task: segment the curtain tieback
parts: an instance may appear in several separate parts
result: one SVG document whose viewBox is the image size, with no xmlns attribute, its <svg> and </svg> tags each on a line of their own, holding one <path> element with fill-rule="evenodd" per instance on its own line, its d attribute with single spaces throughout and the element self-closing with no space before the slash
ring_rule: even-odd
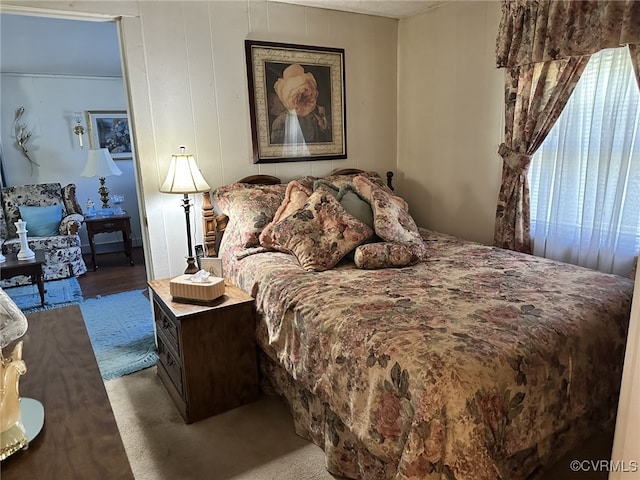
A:
<svg viewBox="0 0 640 480">
<path fill-rule="evenodd" d="M 498 150 L 499 155 L 502 157 L 507 167 L 519 175 L 523 175 L 527 173 L 530 164 L 532 159 L 532 155 L 530 155 L 514 151 L 507 147 L 505 143 L 502 143 Z"/>
</svg>

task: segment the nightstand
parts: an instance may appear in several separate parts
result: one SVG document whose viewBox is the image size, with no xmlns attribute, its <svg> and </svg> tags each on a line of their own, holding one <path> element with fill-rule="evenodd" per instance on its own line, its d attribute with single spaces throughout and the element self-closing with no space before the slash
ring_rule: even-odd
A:
<svg viewBox="0 0 640 480">
<path fill-rule="evenodd" d="M 226 286 L 224 295 L 208 306 L 174 302 L 169 289 L 170 278 L 148 281 L 152 293 L 158 355 L 157 373 L 187 424 L 228 410 L 256 400 L 258 396 L 258 378 L 256 354 L 255 329 L 256 322 L 253 298 L 236 287 Z"/>
<path fill-rule="evenodd" d="M 95 247 L 94 236 L 99 233 L 122 232 L 124 252 L 129 259 L 130 265 L 134 265 L 132 254 L 132 246 L 131 233 L 130 216 L 126 215 L 118 215 L 105 217 L 101 216 L 85 217 L 84 221 L 86 225 L 88 238 L 90 246 L 93 266 L 93 271 L 97 270 L 96 254 Z"/>
</svg>

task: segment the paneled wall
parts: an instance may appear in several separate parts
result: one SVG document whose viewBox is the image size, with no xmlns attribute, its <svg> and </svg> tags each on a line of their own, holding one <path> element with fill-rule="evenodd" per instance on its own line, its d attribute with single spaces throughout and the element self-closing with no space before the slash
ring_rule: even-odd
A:
<svg viewBox="0 0 640 480">
<path fill-rule="evenodd" d="M 173 152 L 183 143 L 198 159 L 203 174 L 212 186 L 228 183 L 250 174 L 261 173 L 276 175 L 286 180 L 303 175 L 323 175 L 338 167 L 356 167 L 384 172 L 396 166 L 396 76 L 397 22 L 390 19 L 257 1 L 233 2 L 140 2 L 138 19 L 123 19 L 123 35 L 136 134 L 155 275 L 159 277 L 178 274 L 184 268 L 185 242 L 183 229 L 184 217 L 177 198 L 156 192 Z M 345 56 L 348 160 L 253 165 L 245 59 L 244 42 L 246 38 L 345 48 Z"/>
<path fill-rule="evenodd" d="M 158 278 L 177 275 L 185 268 L 186 242 L 183 211 L 178 197 L 157 192 L 172 155 L 182 144 L 195 155 L 206 179 L 214 187 L 254 173 L 274 174 L 286 180 L 302 175 L 323 175 L 338 167 L 356 167 L 384 172 L 396 167 L 397 83 L 397 20 L 275 3 L 262 0 L 175 2 L 171 1 L 153 2 L 80 2 L 5 0 L 2 8 L 21 6 L 43 9 L 48 14 L 69 12 L 107 18 L 122 16 L 120 24 L 128 92 L 137 151 L 139 182 L 141 186 L 141 210 L 148 227 L 147 255 L 152 276 Z M 253 165 L 244 47 L 246 38 L 345 48 L 348 160 L 260 165 Z M 195 236 L 202 236 L 202 230 L 196 220 Z M 196 212 L 200 205 L 200 196 L 194 196 Z"/>
<path fill-rule="evenodd" d="M 398 185 L 412 207 L 412 214 L 419 225 L 487 244 L 492 244 L 497 200 L 501 175 L 502 160 L 496 152 L 503 137 L 503 70 L 495 68 L 495 40 L 501 13 L 499 1 L 456 1 L 446 3 L 423 14 L 402 20 L 399 25 L 398 146 Z"/>
</svg>

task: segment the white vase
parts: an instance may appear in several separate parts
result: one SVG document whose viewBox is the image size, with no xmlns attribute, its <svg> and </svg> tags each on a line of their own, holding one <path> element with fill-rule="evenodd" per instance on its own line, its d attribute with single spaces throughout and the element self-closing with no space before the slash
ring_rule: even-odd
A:
<svg viewBox="0 0 640 480">
<path fill-rule="evenodd" d="M 14 222 L 20 241 L 21 248 L 17 255 L 18 260 L 27 260 L 35 258 L 35 253 L 29 248 L 27 240 L 27 234 L 26 223 L 20 219 L 16 222 Z"/>
</svg>

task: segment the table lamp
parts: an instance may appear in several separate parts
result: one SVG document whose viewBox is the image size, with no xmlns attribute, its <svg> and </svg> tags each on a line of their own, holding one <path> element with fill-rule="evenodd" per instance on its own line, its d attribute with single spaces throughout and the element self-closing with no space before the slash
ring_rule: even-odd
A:
<svg viewBox="0 0 640 480">
<path fill-rule="evenodd" d="M 184 274 L 192 274 L 198 271 L 195 260 L 193 256 L 190 223 L 190 202 L 188 194 L 199 193 L 210 191 L 210 187 L 203 177 L 196 163 L 194 156 L 185 153 L 185 147 L 181 146 L 179 154 L 173 154 L 165 180 L 159 189 L 160 192 L 167 193 L 183 194 L 183 201 L 182 205 L 185 213 L 188 250 L 187 267 Z"/>
<path fill-rule="evenodd" d="M 99 177 L 100 185 L 98 190 L 102 203 L 102 208 L 105 209 L 109 208 L 109 191 L 105 184 L 105 177 L 113 175 L 119 176 L 123 173 L 114 162 L 107 148 L 100 148 L 98 149 L 90 149 L 88 152 L 88 160 L 80 176 L 87 177 Z"/>
</svg>

